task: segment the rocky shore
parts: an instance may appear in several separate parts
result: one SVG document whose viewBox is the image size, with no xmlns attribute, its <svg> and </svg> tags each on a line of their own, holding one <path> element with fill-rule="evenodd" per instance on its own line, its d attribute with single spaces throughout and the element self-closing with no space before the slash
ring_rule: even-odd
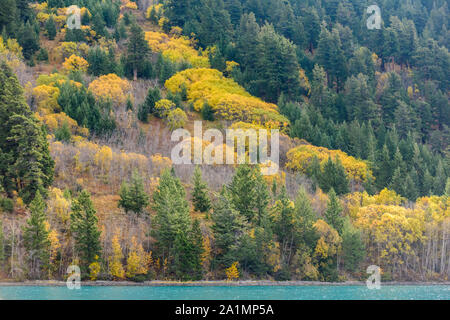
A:
<svg viewBox="0 0 450 320">
<path fill-rule="evenodd" d="M 198 281 L 188 282 L 166 281 L 158 281 L 153 281 L 136 282 L 126 281 L 84 281 L 80 284 L 83 286 L 152 286 L 156 287 L 161 286 L 359 286 L 365 286 L 366 282 L 357 281 L 335 282 L 302 281 L 268 281 L 264 280 L 256 281 L 252 280 L 246 281 Z M 66 286 L 66 281 L 40 280 L 35 280 L 33 281 L 16 282 L 10 281 L 0 282 L 0 287 L 3 286 Z M 443 285 L 450 286 L 450 281 L 440 282 L 402 282 L 392 281 L 390 282 L 382 282 L 382 285 L 422 285 L 426 286 L 435 285 Z"/>
</svg>

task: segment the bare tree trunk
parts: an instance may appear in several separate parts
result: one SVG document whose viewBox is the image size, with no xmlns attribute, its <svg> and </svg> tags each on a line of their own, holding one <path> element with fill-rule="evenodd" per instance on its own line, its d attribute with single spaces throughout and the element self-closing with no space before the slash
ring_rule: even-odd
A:
<svg viewBox="0 0 450 320">
<path fill-rule="evenodd" d="M 12 230 L 12 235 L 11 252 L 11 271 L 11 275 L 14 279 L 14 253 L 15 245 L 14 247 L 15 241 L 15 222 L 13 219 Z"/>
<path fill-rule="evenodd" d="M 446 251 L 446 245 L 447 227 L 445 222 L 444 220 L 443 225 L 442 241 L 441 254 L 440 273 L 443 274 L 445 269 Z"/>
</svg>

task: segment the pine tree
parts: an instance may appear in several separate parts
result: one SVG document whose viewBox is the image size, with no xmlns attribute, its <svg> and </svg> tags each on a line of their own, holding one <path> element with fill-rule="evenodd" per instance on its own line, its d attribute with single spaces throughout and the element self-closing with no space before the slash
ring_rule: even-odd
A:
<svg viewBox="0 0 450 320">
<path fill-rule="evenodd" d="M 345 170 L 339 157 L 337 156 L 335 161 L 336 178 L 335 183 L 333 187 L 335 190 L 336 194 L 340 195 L 345 194 L 349 192 L 349 182 Z"/>
<path fill-rule="evenodd" d="M 62 125 L 62 126 L 55 130 L 55 139 L 59 141 L 62 141 L 66 143 L 69 143 L 71 139 L 71 132 L 68 124 L 66 120 Z"/>
<path fill-rule="evenodd" d="M 278 187 L 276 179 L 273 179 L 271 190 L 272 196 L 272 198 L 276 198 L 278 190 Z"/>
<path fill-rule="evenodd" d="M 192 243 L 192 280 L 201 280 L 203 276 L 202 258 L 205 250 L 203 244 L 203 237 L 202 232 L 200 226 L 200 222 L 197 218 L 193 221 L 192 228 L 190 234 L 190 239 Z"/>
<path fill-rule="evenodd" d="M 342 88 L 347 76 L 347 68 L 346 61 L 338 29 L 334 29 L 330 33 L 325 26 L 322 26 L 316 54 L 316 60 L 328 71 L 328 84 L 335 84 L 336 91 L 338 91 Z"/>
<path fill-rule="evenodd" d="M 443 166 L 442 161 L 439 161 L 436 170 L 435 180 L 433 188 L 433 194 L 438 195 L 442 195 L 443 193 L 444 195 L 447 178 L 444 171 L 444 167 Z"/>
<path fill-rule="evenodd" d="M 361 238 L 361 234 L 359 230 L 353 227 L 349 219 L 345 219 L 342 236 L 342 256 L 344 265 L 344 269 L 348 271 L 353 272 L 357 271 L 359 265 L 362 261 L 364 257 L 365 253 L 365 247 L 364 243 Z"/>
<path fill-rule="evenodd" d="M 144 122 L 148 122 L 148 115 L 154 113 L 155 111 L 154 107 L 157 101 L 161 100 L 161 95 L 159 89 L 155 87 L 156 88 L 149 88 L 146 98 L 143 104 L 141 104 L 138 113 L 138 119 Z"/>
<path fill-rule="evenodd" d="M 172 268 L 178 280 L 186 281 L 191 279 L 190 274 L 192 271 L 192 266 L 193 262 L 192 258 L 193 252 L 193 244 L 189 240 L 186 230 L 180 231 L 175 235 L 174 246 L 174 258 Z"/>
<path fill-rule="evenodd" d="M 279 261 L 273 261 L 273 257 L 277 247 L 276 239 L 273 232 L 273 225 L 272 220 L 268 217 L 261 221 L 261 226 L 255 228 L 254 235 L 254 240 L 250 234 L 249 238 L 253 240 L 254 244 L 253 254 L 255 257 L 255 261 L 251 267 L 251 271 L 261 277 L 265 276 L 272 271 L 274 266 Z"/>
<path fill-rule="evenodd" d="M 399 134 L 400 138 L 406 138 L 407 136 L 412 130 L 414 126 L 414 120 L 415 116 L 410 106 L 404 102 L 399 100 L 397 103 L 396 109 L 394 113 L 396 129 L 397 129 Z"/>
<path fill-rule="evenodd" d="M 106 25 L 102 14 L 100 14 L 102 13 L 98 11 L 93 15 L 92 22 L 92 28 L 96 33 L 99 36 L 105 36 L 107 32 L 105 27 Z"/>
<path fill-rule="evenodd" d="M 325 117 L 334 118 L 338 117 L 336 106 L 335 107 L 336 99 L 336 95 L 329 87 L 329 82 L 327 78 L 327 75 L 323 67 L 316 64 L 313 69 L 312 73 L 313 73 L 311 84 L 311 97 L 310 101 L 313 106 L 317 108 Z"/>
<path fill-rule="evenodd" d="M 83 272 L 88 272 L 89 265 L 97 260 L 100 255 L 101 250 L 100 237 L 101 232 L 99 231 L 97 226 L 98 220 L 95 210 L 88 191 L 83 190 L 76 199 L 73 200 L 71 209 L 72 211 L 70 216 L 71 222 L 70 226 L 75 242 L 75 251 L 80 259 L 80 266 Z"/>
<path fill-rule="evenodd" d="M 206 101 L 203 106 L 201 111 L 202 117 L 205 121 L 213 121 L 215 120 L 214 115 L 214 111 L 212 107 Z"/>
<path fill-rule="evenodd" d="M 241 1 L 237 0 L 224 0 L 225 4 L 225 8 L 226 8 L 230 15 L 230 19 L 232 24 L 235 25 L 239 24 L 240 19 L 242 15 L 243 8 L 242 7 Z"/>
<path fill-rule="evenodd" d="M 398 74 L 394 72 L 389 72 L 388 77 L 387 84 L 380 97 L 379 102 L 382 107 L 382 113 L 383 121 L 386 126 L 390 126 L 394 123 L 395 119 L 395 112 L 397 107 L 402 99 L 400 92 L 400 88 L 402 88 L 401 80 Z"/>
<path fill-rule="evenodd" d="M 448 177 L 446 183 L 444 193 L 443 195 L 448 198 L 449 196 L 450 198 L 450 177 Z"/>
<path fill-rule="evenodd" d="M 28 252 L 30 263 L 30 275 L 40 278 L 44 269 L 49 267 L 49 259 L 50 249 L 49 232 L 46 227 L 45 203 L 38 190 L 35 197 L 31 203 L 30 206 L 31 215 L 26 224 L 23 231 L 24 245 Z"/>
<path fill-rule="evenodd" d="M 157 246 L 163 258 L 171 261 L 174 255 L 173 248 L 175 239 L 178 233 L 185 232 L 190 228 L 191 221 L 189 213 L 189 206 L 186 197 L 185 191 L 179 179 L 172 175 L 170 170 L 165 170 L 161 175 L 158 186 L 153 194 L 153 208 L 156 212 L 153 222 L 155 227 L 152 230 L 152 234 L 155 238 L 157 242 Z"/>
<path fill-rule="evenodd" d="M 419 193 L 417 185 L 412 177 L 412 172 L 409 172 L 411 173 L 407 175 L 404 182 L 405 186 L 405 190 L 404 193 L 405 197 L 411 201 L 415 201 L 417 198 Z"/>
<path fill-rule="evenodd" d="M 164 12 L 166 16 L 173 24 L 178 26 L 183 27 L 185 23 L 189 20 L 190 16 L 191 16 L 192 0 L 181 0 L 183 1 L 175 0 L 169 0 L 165 2 Z"/>
<path fill-rule="evenodd" d="M 297 238 L 296 240 L 299 246 L 303 246 L 308 248 L 311 250 L 315 247 L 318 237 L 314 225 L 317 219 L 316 213 L 314 211 L 312 207 L 306 191 L 304 188 L 300 188 L 296 197 L 295 202 L 294 218 L 296 222 L 296 227 L 298 231 Z"/>
<path fill-rule="evenodd" d="M 235 209 L 249 221 L 253 220 L 255 213 L 255 202 L 256 196 L 255 185 L 254 170 L 247 164 L 243 164 L 238 167 L 229 186 L 228 187 L 233 205 Z"/>
<path fill-rule="evenodd" d="M 51 15 L 47 21 L 45 25 L 45 29 L 46 29 L 49 40 L 54 40 L 55 37 L 57 32 L 55 22 L 53 18 L 53 15 Z"/>
<path fill-rule="evenodd" d="M 231 196 L 225 187 L 223 187 L 218 200 L 214 207 L 212 218 L 213 224 L 211 228 L 215 240 L 214 244 L 216 251 L 213 261 L 213 265 L 216 269 L 220 268 L 224 268 L 238 259 L 238 252 L 240 247 L 241 239 L 246 229 L 247 225 L 244 217 L 235 210 L 232 203 Z"/>
<path fill-rule="evenodd" d="M 389 188 L 393 190 L 397 193 L 401 195 L 405 195 L 405 176 L 402 172 L 400 167 L 397 167 L 395 170 L 390 183 Z"/>
<path fill-rule="evenodd" d="M 104 75 L 113 72 L 113 67 L 114 61 L 111 61 L 111 59 L 106 52 L 99 47 L 95 47 L 90 49 L 89 50 L 87 58 L 87 62 L 89 63 L 88 70 L 89 73 L 96 76 Z"/>
<path fill-rule="evenodd" d="M 321 176 L 322 174 L 321 169 L 320 162 L 317 156 L 314 156 L 312 160 L 310 165 L 308 166 L 307 171 L 308 176 L 312 179 L 313 185 L 313 189 L 315 190 L 317 186 L 321 183 Z"/>
<path fill-rule="evenodd" d="M 35 28 L 31 25 L 29 21 L 21 26 L 17 34 L 17 39 L 22 48 L 23 57 L 28 60 L 32 59 L 33 54 L 40 49 L 39 40 L 39 36 Z"/>
<path fill-rule="evenodd" d="M 129 184 L 125 182 L 122 185 L 119 192 L 120 198 L 118 205 L 119 207 L 124 209 L 127 213 L 130 211 L 136 214 L 141 214 L 144 208 L 148 206 L 149 202 L 149 196 L 145 193 L 144 185 L 142 179 L 137 170 L 134 170 L 132 174 L 131 180 Z"/>
<path fill-rule="evenodd" d="M 196 166 L 193 177 L 193 182 L 194 186 L 192 194 L 192 201 L 194 205 L 194 210 L 201 212 L 208 212 L 211 208 L 211 202 L 208 193 L 207 184 L 202 180 L 202 176 L 200 168 Z"/>
<path fill-rule="evenodd" d="M 320 23 L 320 18 L 316 9 L 312 7 L 310 8 L 305 8 L 305 10 L 302 10 L 303 14 L 303 23 L 305 30 L 306 36 L 306 40 L 308 48 L 311 53 L 317 46 L 318 41 L 321 28 Z"/>
<path fill-rule="evenodd" d="M 257 37 L 258 33 L 260 32 L 260 28 L 256 21 L 254 13 L 250 12 L 249 14 L 245 14 L 241 16 L 240 25 L 237 34 L 237 39 L 236 48 L 239 62 L 243 68 L 251 70 L 255 68 L 255 61 L 253 53 L 257 51 L 258 42 Z"/>
<path fill-rule="evenodd" d="M 382 149 L 378 158 L 377 164 L 376 175 L 377 178 L 375 182 L 376 182 L 378 189 L 383 189 L 387 184 L 388 186 L 392 178 L 392 173 L 391 159 L 390 155 L 389 150 L 386 144 L 384 144 Z"/>
<path fill-rule="evenodd" d="M 255 180 L 255 204 L 257 223 L 260 227 L 267 223 L 269 218 L 268 216 L 268 212 L 267 208 L 270 200 L 270 196 L 268 188 L 263 176 L 260 171 L 261 170 L 256 170 L 255 175 L 256 175 Z"/>
<path fill-rule="evenodd" d="M 195 219 L 190 230 L 181 230 L 176 234 L 174 244 L 174 256 L 173 269 L 178 279 L 185 281 L 186 280 L 200 280 L 202 277 L 202 255 L 204 251 L 203 244 L 203 238 L 199 221 Z"/>
<path fill-rule="evenodd" d="M 17 13 L 16 0 L 4 0 L 0 2 L 0 28 L 1 30 L 5 30 L 5 33 L 12 34 L 16 31 L 15 19 L 11 17 L 16 17 Z M 4 40 L 7 38 L 3 38 Z"/>
<path fill-rule="evenodd" d="M 320 186 L 323 191 L 328 192 L 332 187 L 338 195 L 344 194 L 349 192 L 348 180 L 346 175 L 345 170 L 340 161 L 338 157 L 336 158 L 336 162 L 332 162 L 331 157 L 329 157 L 323 168 L 323 171 L 321 175 L 320 182 Z"/>
<path fill-rule="evenodd" d="M 43 194 L 46 194 L 45 187 L 51 184 L 53 177 L 53 169 L 54 163 L 49 154 L 48 143 L 46 139 L 45 130 L 33 117 L 28 117 L 21 115 L 13 115 L 10 120 L 12 127 L 10 132 L 11 136 L 7 138 L 10 146 L 14 145 L 16 149 L 12 152 L 18 152 L 9 170 L 8 176 L 13 176 L 19 174 L 15 178 L 18 184 L 18 190 L 24 201 L 28 203 L 33 199 L 36 192 L 39 191 Z"/>
<path fill-rule="evenodd" d="M 373 102 L 372 97 L 373 95 L 372 90 L 369 86 L 368 81 L 368 77 L 360 73 L 357 77 L 353 76 L 347 79 L 345 86 L 345 99 L 347 110 L 348 120 L 352 121 L 353 120 L 364 121 L 375 120 L 378 116 L 377 112 L 378 106 Z"/>
<path fill-rule="evenodd" d="M 299 67 L 297 58 L 295 45 L 290 41 L 284 37 L 276 33 L 272 25 L 266 25 L 261 28 L 257 38 L 258 40 L 257 53 L 259 57 L 256 66 L 256 79 L 254 79 L 253 92 L 271 102 L 276 103 L 283 92 L 287 97 L 293 99 L 297 97 L 300 82 L 298 73 Z"/>
<path fill-rule="evenodd" d="M 203 47 L 211 46 L 217 43 L 229 43 L 232 31 L 232 27 L 229 14 L 225 9 L 223 0 L 202 0 L 194 1 L 190 0 L 191 5 L 187 12 L 182 15 L 188 14 L 188 19 L 183 26 L 183 24 L 177 26 L 181 26 L 186 34 L 194 33 L 199 41 L 199 45 Z"/>
<path fill-rule="evenodd" d="M 6 194 L 11 198 L 14 192 L 18 192 L 26 203 L 30 203 L 34 196 L 38 189 L 42 195 L 46 193 L 46 188 L 53 182 L 53 174 L 54 162 L 50 156 L 45 130 L 31 113 L 30 109 L 26 103 L 23 95 L 23 91 L 18 82 L 17 78 L 4 63 L 0 65 L 0 81 L 2 85 L 0 89 L 0 139 L 0 176 L 5 178 L 1 180 Z"/>
<path fill-rule="evenodd" d="M 133 102 L 132 102 L 130 97 L 127 97 L 126 106 L 126 110 L 129 111 L 133 111 L 134 109 Z"/>
<path fill-rule="evenodd" d="M 429 196 L 432 192 L 433 184 L 434 184 L 434 180 L 428 169 L 426 169 L 423 176 L 422 186 L 421 191 L 421 195 Z"/>
<path fill-rule="evenodd" d="M 126 60 L 133 72 L 133 78 L 136 82 L 138 75 L 138 71 L 142 70 L 143 63 L 147 57 L 150 53 L 150 49 L 147 42 L 143 31 L 141 27 L 135 23 L 133 23 L 130 29 L 128 41 L 127 45 Z"/>
<path fill-rule="evenodd" d="M 298 234 L 295 225 L 294 207 L 288 197 L 285 186 L 282 186 L 280 193 L 276 202 L 272 210 L 274 217 L 274 232 L 280 245 L 281 264 L 283 268 L 289 267 L 291 259 L 295 252 L 296 238 Z"/>
<path fill-rule="evenodd" d="M 329 200 L 326 212 L 325 210 L 325 214 L 326 222 L 336 230 L 341 235 L 342 235 L 344 224 L 344 220 L 342 216 L 342 208 L 338 198 L 333 188 L 332 187 L 329 193 L 328 192 Z"/>
</svg>

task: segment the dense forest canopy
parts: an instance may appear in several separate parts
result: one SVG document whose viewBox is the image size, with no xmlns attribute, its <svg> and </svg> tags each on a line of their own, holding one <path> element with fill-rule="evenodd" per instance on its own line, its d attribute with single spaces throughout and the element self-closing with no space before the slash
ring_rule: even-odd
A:
<svg viewBox="0 0 450 320">
<path fill-rule="evenodd" d="M 0 13 L 0 279 L 64 279 L 68 264 L 80 265 L 84 279 L 145 280 L 253 279 L 342 281 L 365 278 L 367 265 L 380 265 L 385 280 L 447 280 L 450 273 L 450 203 L 449 2 L 445 0 L 378 0 L 381 17 L 380 28 L 369 28 L 367 22 L 374 13 L 366 10 L 374 1 L 343 0 L 1 0 Z M 179 127 L 192 131 L 195 120 L 202 120 L 205 128 L 280 129 L 280 173 L 266 177 L 261 173 L 264 165 L 216 166 L 182 166 L 172 164 L 170 133 Z M 203 149 L 211 145 L 211 141 L 201 140 Z"/>
</svg>

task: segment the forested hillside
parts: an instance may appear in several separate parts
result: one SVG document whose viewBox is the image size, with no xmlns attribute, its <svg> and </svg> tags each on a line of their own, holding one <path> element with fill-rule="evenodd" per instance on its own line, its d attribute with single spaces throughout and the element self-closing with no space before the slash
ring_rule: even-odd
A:
<svg viewBox="0 0 450 320">
<path fill-rule="evenodd" d="M 171 280 L 252 279 L 332 281 L 365 280 L 367 265 L 381 266 L 383 280 L 450 280 L 450 115 L 449 94 L 450 44 L 449 3 L 445 0 L 378 0 L 382 20 L 380 29 L 367 28 L 369 0 L 1 0 L 0 13 L 0 279 L 66 279 L 68 265 L 79 265 L 85 280 Z M 263 175 L 264 165 L 173 165 L 171 133 L 180 127 L 194 133 L 194 121 L 201 121 L 204 129 L 280 129 L 280 171 L 273 175 Z M 201 140 L 201 146 L 208 149 L 212 141 Z"/>
</svg>

